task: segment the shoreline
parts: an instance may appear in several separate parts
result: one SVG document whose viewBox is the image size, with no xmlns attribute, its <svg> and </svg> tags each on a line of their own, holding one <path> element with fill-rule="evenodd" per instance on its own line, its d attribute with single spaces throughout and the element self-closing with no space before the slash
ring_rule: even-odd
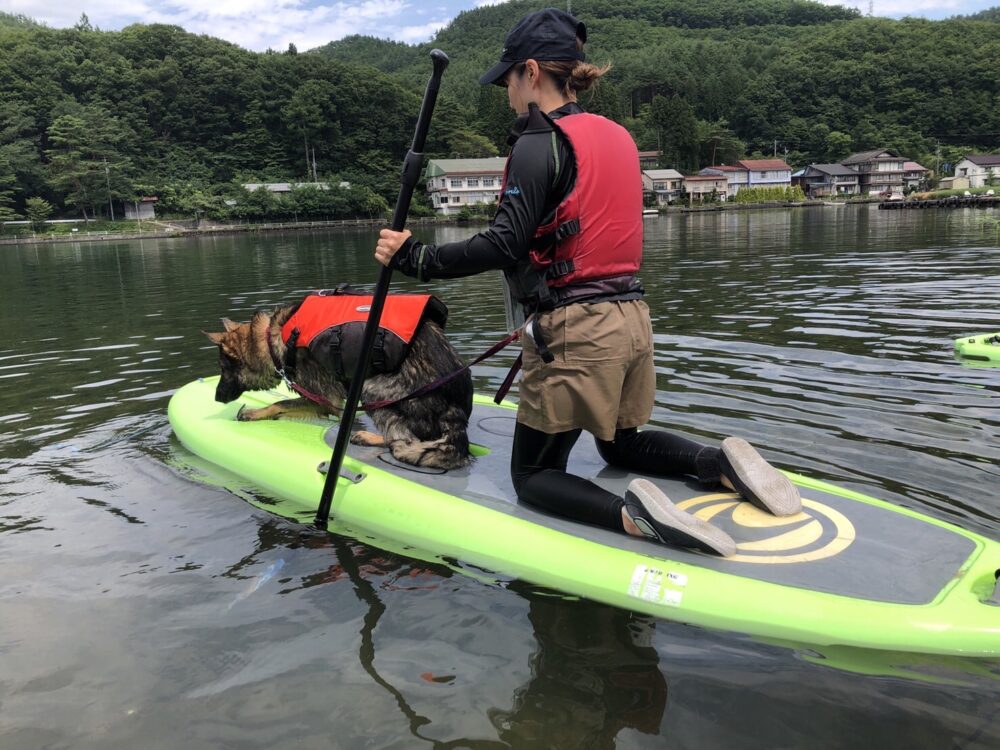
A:
<svg viewBox="0 0 1000 750">
<path fill-rule="evenodd" d="M 0 245 L 37 244 L 60 244 L 86 242 L 100 242 L 150 239 L 185 238 L 197 236 L 221 236 L 251 233 L 280 232 L 303 232 L 327 229 L 342 229 L 389 226 L 388 219 L 381 217 L 375 219 L 354 219 L 306 222 L 274 222 L 255 224 L 217 224 L 185 227 L 181 223 L 193 221 L 189 219 L 150 221 L 151 225 L 156 223 L 160 228 L 147 231 L 127 232 L 80 232 L 76 234 L 9 238 L 0 238 Z M 473 224 L 473 220 L 460 220 L 450 217 L 420 217 L 407 220 L 407 226 L 449 225 Z"/>
<path fill-rule="evenodd" d="M 48 236 L 0 238 L 0 245 L 46 245 L 69 244 L 80 242 L 112 242 L 116 240 L 148 240 L 169 239 L 182 237 L 219 236 L 265 232 L 306 232 L 324 229 L 345 229 L 388 226 L 389 220 L 380 217 L 376 219 L 339 219 L 327 221 L 300 221 L 270 222 L 263 224 L 217 224 L 187 227 L 180 225 L 192 219 L 180 219 L 149 222 L 159 224 L 161 228 L 143 232 L 93 232 Z M 449 217 L 425 216 L 408 220 L 407 226 L 423 226 L 441 224 L 472 224 L 473 220 L 460 220 Z"/>
<path fill-rule="evenodd" d="M 294 232 L 388 226 L 388 219 L 381 217 L 374 219 L 355 219 L 301 222 L 272 222 L 256 224 L 217 224 L 194 226 L 183 226 L 191 219 L 153 221 L 159 228 L 146 231 L 128 232 L 80 232 L 75 234 L 44 236 L 29 236 L 13 238 L 0 238 L 0 246 L 28 244 L 66 244 L 88 242 L 128 241 L 150 239 L 188 238 L 198 236 L 221 236 L 251 233 Z M 675 214 L 734 211 L 787 209 L 819 207 L 825 205 L 822 201 L 802 201 L 782 203 L 720 204 L 705 206 L 665 206 L 657 210 L 656 216 Z M 486 223 L 486 217 L 474 217 L 470 219 L 460 219 L 451 216 L 439 217 L 415 217 L 408 220 L 407 226 L 460 225 Z M 843 202 L 843 205 L 863 205 L 880 202 L 877 200 Z"/>
</svg>

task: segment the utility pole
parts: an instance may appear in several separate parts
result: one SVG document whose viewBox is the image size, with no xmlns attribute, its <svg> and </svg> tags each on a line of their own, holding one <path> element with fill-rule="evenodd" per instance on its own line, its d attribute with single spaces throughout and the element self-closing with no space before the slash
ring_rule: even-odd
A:
<svg viewBox="0 0 1000 750">
<path fill-rule="evenodd" d="M 104 159 L 104 165 L 106 176 L 106 181 L 107 185 L 109 206 L 110 218 L 111 222 L 115 221 L 114 216 L 112 199 L 110 186 L 109 169 L 106 157 Z"/>
<path fill-rule="evenodd" d="M 774 143 L 774 149 L 773 154 L 776 158 L 777 150 L 777 141 L 775 138 Z"/>
</svg>

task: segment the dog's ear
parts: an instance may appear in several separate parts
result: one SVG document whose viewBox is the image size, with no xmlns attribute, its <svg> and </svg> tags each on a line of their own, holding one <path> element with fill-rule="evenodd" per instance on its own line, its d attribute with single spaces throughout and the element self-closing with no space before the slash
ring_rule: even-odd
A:
<svg viewBox="0 0 1000 750">
<path fill-rule="evenodd" d="M 225 338 L 226 334 L 221 332 L 210 332 L 202 331 L 208 338 L 212 343 L 221 346 Z"/>
<path fill-rule="evenodd" d="M 226 332 L 230 332 L 239 327 L 239 324 L 234 322 L 228 318 L 222 318 L 221 321 L 223 325 Z"/>
</svg>

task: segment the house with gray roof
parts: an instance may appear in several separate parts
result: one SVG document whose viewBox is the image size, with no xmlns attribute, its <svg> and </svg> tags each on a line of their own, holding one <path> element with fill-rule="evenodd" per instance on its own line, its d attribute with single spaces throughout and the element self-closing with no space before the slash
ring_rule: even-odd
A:
<svg viewBox="0 0 1000 750">
<path fill-rule="evenodd" d="M 675 169 L 644 169 L 642 172 L 643 192 L 655 194 L 657 205 L 666 205 L 679 198 L 684 181 L 684 176 Z"/>
<path fill-rule="evenodd" d="M 967 155 L 955 166 L 955 178 L 968 178 L 968 188 L 984 187 L 988 184 L 997 184 L 993 181 L 1000 181 L 1000 154 L 983 154 L 981 155 Z"/>
<path fill-rule="evenodd" d="M 842 161 L 841 164 L 854 170 L 859 175 L 859 187 L 862 194 L 874 195 L 887 194 L 902 194 L 904 186 L 904 165 L 906 160 L 895 151 L 888 149 L 877 149 L 853 154 Z"/>
<path fill-rule="evenodd" d="M 801 186 L 807 197 L 816 198 L 834 196 L 853 195 L 859 193 L 859 173 L 842 164 L 811 164 L 801 171 L 801 175 L 797 175 L 796 182 Z"/>
<path fill-rule="evenodd" d="M 929 170 L 918 163 L 913 161 L 906 161 L 904 164 L 904 186 L 906 190 L 915 190 L 927 187 L 927 179 L 929 174 Z"/>
<path fill-rule="evenodd" d="M 426 188 L 435 209 L 440 215 L 451 215 L 459 212 L 463 207 L 476 204 L 495 204 L 499 199 L 506 159 L 499 157 L 456 159 L 430 159 L 425 171 Z"/>
</svg>

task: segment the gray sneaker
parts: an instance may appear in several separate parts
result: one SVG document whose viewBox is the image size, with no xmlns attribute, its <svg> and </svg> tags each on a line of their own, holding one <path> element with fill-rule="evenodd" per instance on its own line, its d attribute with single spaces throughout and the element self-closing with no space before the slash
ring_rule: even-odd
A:
<svg viewBox="0 0 1000 750">
<path fill-rule="evenodd" d="M 777 516 L 789 516 L 800 512 L 802 506 L 799 491 L 786 476 L 768 463 L 746 440 L 736 437 L 728 437 L 722 441 L 720 462 L 722 474 L 732 483 L 741 496 L 756 506 Z"/>
<path fill-rule="evenodd" d="M 736 551 L 736 543 L 727 533 L 678 508 L 669 499 L 655 484 L 645 479 L 635 479 L 629 484 L 624 497 L 625 511 L 630 518 L 645 535 L 664 544 L 692 548 L 726 557 L 733 555 Z"/>
</svg>

